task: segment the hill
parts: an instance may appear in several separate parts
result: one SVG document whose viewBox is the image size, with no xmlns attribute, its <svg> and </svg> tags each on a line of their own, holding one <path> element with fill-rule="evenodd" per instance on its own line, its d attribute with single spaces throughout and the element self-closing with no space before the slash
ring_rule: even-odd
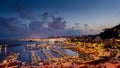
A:
<svg viewBox="0 0 120 68">
<path fill-rule="evenodd" d="M 119 38 L 120 36 L 120 24 L 118 25 L 117 25 L 111 28 L 106 28 L 103 30 L 104 31 L 99 34 L 99 35 L 102 39 L 113 38 L 114 37 L 115 38 Z"/>
</svg>

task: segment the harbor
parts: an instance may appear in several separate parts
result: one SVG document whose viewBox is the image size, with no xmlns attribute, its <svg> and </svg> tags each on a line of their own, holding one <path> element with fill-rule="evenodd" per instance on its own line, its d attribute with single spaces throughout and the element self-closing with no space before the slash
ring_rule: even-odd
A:
<svg viewBox="0 0 120 68">
<path fill-rule="evenodd" d="M 40 65 L 41 61 L 43 64 L 45 62 L 52 63 L 50 62 L 54 63 L 51 61 L 55 61 L 57 64 L 60 59 L 61 61 L 61 58 L 64 58 L 71 55 L 67 54 L 67 53 L 66 49 L 64 49 L 60 47 L 56 47 L 56 45 L 47 44 L 46 42 L 41 43 L 40 41 L 39 44 L 35 42 L 33 43 L 34 42 L 31 43 L 25 42 L 20 45 L 18 46 L 15 46 L 15 50 L 14 47 L 8 47 L 6 45 L 6 48 L 1 48 L 2 52 L 0 56 L 3 58 L 2 55 L 3 56 L 9 56 L 11 53 L 12 52 L 14 53 L 17 52 L 19 53 L 19 57 L 18 58 L 17 56 L 17 60 L 20 60 L 21 61 L 23 65 L 27 63 L 28 64 L 36 65 Z M 12 60 L 8 58 L 12 58 L 14 57 L 8 57 L 3 59 L 5 59 L 5 60 L 1 60 L 2 63 L 4 61 L 5 63 L 6 59 L 8 60 L 6 61 L 10 61 Z M 10 49 L 12 48 L 12 50 Z M 16 58 L 13 58 L 15 59 L 16 59 Z M 43 45 L 44 44 L 46 45 Z"/>
</svg>

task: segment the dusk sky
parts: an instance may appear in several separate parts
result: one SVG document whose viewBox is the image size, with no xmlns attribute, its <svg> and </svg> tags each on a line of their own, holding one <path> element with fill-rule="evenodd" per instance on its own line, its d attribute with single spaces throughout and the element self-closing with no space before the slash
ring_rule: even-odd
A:
<svg viewBox="0 0 120 68">
<path fill-rule="evenodd" d="M 32 38 L 41 37 L 60 36 L 64 36 L 78 35 L 99 34 L 105 28 L 109 28 L 119 24 L 120 22 L 120 0 L 0 0 L 0 39 L 9 38 Z"/>
</svg>

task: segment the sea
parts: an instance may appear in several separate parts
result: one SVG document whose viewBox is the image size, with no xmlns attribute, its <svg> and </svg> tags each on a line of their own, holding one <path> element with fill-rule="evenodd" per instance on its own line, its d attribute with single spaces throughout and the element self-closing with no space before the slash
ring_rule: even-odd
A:
<svg viewBox="0 0 120 68">
<path fill-rule="evenodd" d="M 19 61 L 24 62 L 31 62 L 31 51 L 29 50 L 26 51 L 25 48 L 26 45 L 31 44 L 41 44 L 44 42 L 35 42 L 21 41 L 6 41 L 8 42 L 4 41 L 0 41 L 0 46 L 2 46 L 0 49 L 0 62 L 1 62 L 8 56 L 12 53 L 17 52 L 21 53 L 20 54 L 19 58 L 18 59 Z M 79 54 L 69 49 L 63 49 L 65 50 L 61 50 L 66 53 L 70 56 L 78 55 Z M 40 49 L 38 50 L 37 51 L 38 54 L 41 58 L 42 59 L 45 60 L 43 59 L 48 59 L 43 53 L 42 54 Z M 51 50 L 49 50 L 51 54 L 55 56 L 56 58 L 60 58 L 61 56 L 60 55 L 56 53 Z"/>
</svg>

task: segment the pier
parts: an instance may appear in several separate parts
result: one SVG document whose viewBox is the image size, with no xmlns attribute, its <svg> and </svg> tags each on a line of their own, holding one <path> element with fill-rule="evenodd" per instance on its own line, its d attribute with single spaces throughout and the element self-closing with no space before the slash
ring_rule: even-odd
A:
<svg viewBox="0 0 120 68">
<path fill-rule="evenodd" d="M 66 54 L 54 48 L 51 48 L 52 51 L 57 53 L 62 56 L 62 57 L 67 56 Z"/>
<path fill-rule="evenodd" d="M 44 49 L 43 48 L 43 52 L 49 60 L 51 58 L 57 58 L 51 54 L 48 50 Z"/>
<path fill-rule="evenodd" d="M 9 55 L 5 60 L 4 59 L 2 63 L 4 64 L 5 63 L 9 63 L 13 61 L 16 61 L 18 59 L 19 55 L 19 53 L 11 53 L 10 57 Z"/>
<path fill-rule="evenodd" d="M 37 63 L 41 60 L 39 56 L 35 50 L 33 51 L 31 51 L 31 57 L 32 63 Z"/>
</svg>

